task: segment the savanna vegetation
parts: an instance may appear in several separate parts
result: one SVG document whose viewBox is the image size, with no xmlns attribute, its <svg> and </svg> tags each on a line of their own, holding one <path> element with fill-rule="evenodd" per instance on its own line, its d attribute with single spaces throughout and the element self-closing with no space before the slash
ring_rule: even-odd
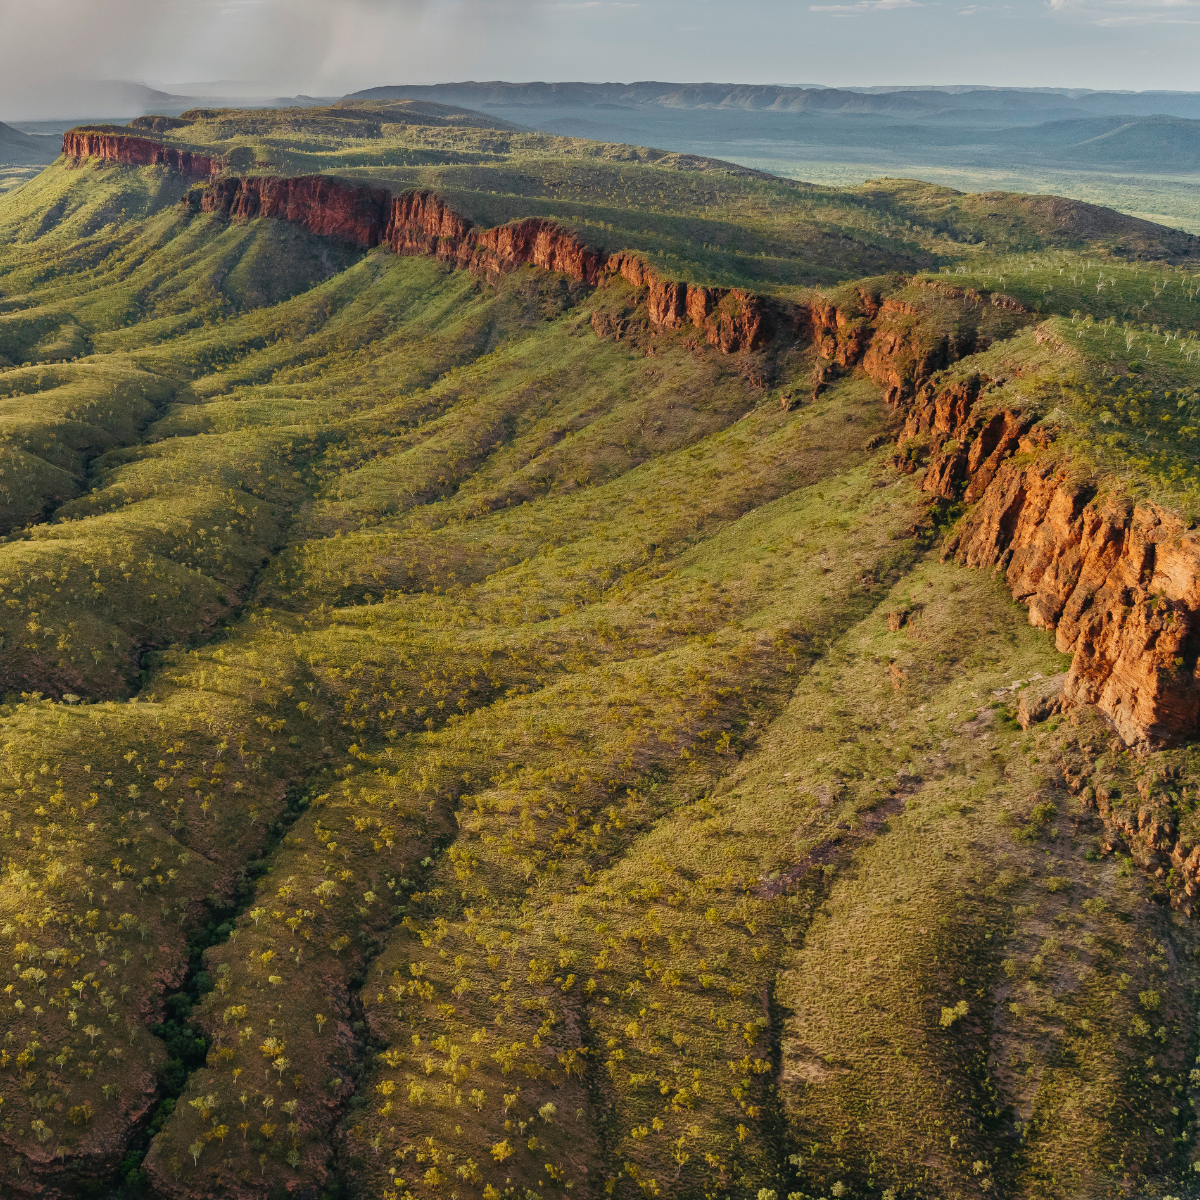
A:
<svg viewBox="0 0 1200 1200">
<path fill-rule="evenodd" d="M 352 250 L 278 222 L 229 223 L 182 203 L 191 184 L 164 169 L 61 161 L 0 200 L 0 941 L 11 963 L 0 991 L 0 1189 L 10 1195 L 438 1198 L 1156 1196 L 1196 1191 L 1197 935 L 1161 880 L 1108 840 L 1085 792 L 1135 807 L 1150 796 L 1190 819 L 1198 765 L 1191 745 L 1134 756 L 1086 709 L 1022 730 L 1013 718 L 1020 690 L 1065 664 L 996 577 L 940 561 L 948 512 L 892 463 L 897 416 L 868 379 L 850 372 L 808 400 L 817 350 L 783 329 L 758 352 L 729 355 L 643 323 L 644 297 L 619 279 L 593 291 L 528 267 L 489 283 L 431 260 Z M 980 198 L 898 181 L 850 191 L 801 186 L 695 159 L 497 128 L 476 117 L 402 103 L 252 115 L 203 111 L 152 128 L 153 136 L 222 153 L 231 171 L 319 171 L 439 190 L 480 222 L 551 214 L 607 248 L 641 249 L 664 275 L 745 286 L 797 302 L 866 276 L 900 295 L 910 275 L 1018 297 L 1030 311 L 952 371 L 986 371 L 1009 402 L 1037 405 L 1093 470 L 1185 509 L 1195 493 L 1194 280 L 1177 234 L 1133 224 L 1094 237 L 1019 197 Z M 946 291 L 938 320 L 967 323 L 973 299 Z M 591 317 L 625 313 L 630 336 L 598 338 Z"/>
</svg>

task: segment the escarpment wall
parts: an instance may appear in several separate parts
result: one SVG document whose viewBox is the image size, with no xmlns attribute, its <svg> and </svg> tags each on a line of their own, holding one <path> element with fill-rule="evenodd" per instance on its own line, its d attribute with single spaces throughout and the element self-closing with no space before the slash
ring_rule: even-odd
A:
<svg viewBox="0 0 1200 1200">
<path fill-rule="evenodd" d="M 1092 703 L 1106 714 L 1127 744 L 1176 740 L 1195 735 L 1200 717 L 1200 535 L 1164 509 L 1101 494 L 1059 455 L 1049 454 L 1053 435 L 1036 423 L 1035 414 L 977 403 L 985 386 L 995 381 L 972 376 L 935 385 L 927 381 L 934 373 L 979 347 L 968 338 L 913 333 L 888 322 L 891 315 L 910 316 L 901 303 L 863 299 L 859 314 L 848 315 L 831 305 L 813 307 L 806 316 L 814 342 L 832 363 L 864 369 L 906 417 L 899 445 L 920 437 L 931 453 L 920 483 L 925 492 L 974 505 L 944 550 L 966 566 L 1000 568 L 1015 599 L 1028 606 L 1031 624 L 1054 632 L 1058 650 L 1073 656 L 1063 691 L 1068 703 Z M 994 296 L 986 302 L 1011 308 L 1017 302 Z"/>
<path fill-rule="evenodd" d="M 1069 701 L 1094 703 L 1109 717 L 1125 741 L 1174 740 L 1194 733 L 1200 716 L 1200 684 L 1195 643 L 1200 614 L 1200 535 L 1168 512 L 1152 504 L 1136 505 L 1115 497 L 1094 494 L 1094 488 L 1073 478 L 1069 464 L 1033 460 L 1004 463 L 946 550 L 966 565 L 1000 567 L 1014 596 L 1029 607 L 1031 623 L 1054 631 L 1058 650 L 1074 656 L 1063 692 Z"/>
<path fill-rule="evenodd" d="M 618 276 L 642 291 L 650 324 L 666 329 L 694 328 L 724 353 L 755 348 L 766 340 L 769 319 L 790 322 L 795 337 L 812 340 L 830 365 L 864 370 L 907 417 L 899 442 L 926 438 L 932 451 L 920 485 L 928 492 L 976 505 L 946 549 L 966 565 L 1002 568 L 1014 596 L 1029 607 L 1031 623 L 1054 631 L 1058 648 L 1074 656 L 1066 687 L 1067 699 L 1095 703 L 1129 743 L 1193 735 L 1200 719 L 1200 683 L 1196 663 L 1200 629 L 1200 537 L 1163 509 L 1095 496 L 1051 455 L 1012 456 L 1048 448 L 1050 439 L 1029 414 L 977 404 L 984 381 L 975 376 L 938 386 L 929 382 L 935 373 L 987 345 L 977 326 L 955 322 L 939 333 L 912 304 L 861 290 L 850 308 L 819 302 L 770 313 L 767 302 L 749 292 L 664 280 L 636 254 L 599 252 L 556 223 L 538 217 L 481 230 L 430 191 L 397 194 L 324 176 L 218 178 L 200 193 L 199 210 L 235 218 L 275 217 L 367 249 L 384 244 L 398 254 L 423 255 L 492 277 L 530 264 L 593 286 Z M 220 168 L 216 160 L 132 136 L 76 129 L 63 137 L 65 155 L 96 156 L 137 165 L 163 164 L 205 178 Z M 947 299 L 1021 313 L 1018 301 L 931 281 L 927 286 Z"/>
<path fill-rule="evenodd" d="M 158 143 L 152 140 L 130 135 L 80 129 L 64 133 L 62 152 L 65 156 L 75 158 L 100 158 L 135 166 L 167 166 L 193 178 L 209 178 L 219 166 L 218 161 L 208 156 Z"/>
<path fill-rule="evenodd" d="M 643 288 L 650 323 L 663 329 L 697 328 L 708 343 L 727 353 L 759 347 L 765 339 L 767 309 L 759 298 L 744 290 L 707 287 L 662 279 L 637 256 L 626 253 L 607 255 L 588 246 L 570 231 L 544 218 L 531 218 L 481 230 L 430 191 L 412 191 L 395 196 L 382 189 L 351 185 L 322 175 L 289 179 L 269 177 L 229 178 L 215 181 L 200 195 L 200 210 L 236 218 L 274 217 L 295 222 L 311 232 L 340 238 L 367 249 L 383 244 L 398 254 L 429 256 L 458 267 L 494 277 L 527 264 L 558 273 L 592 286 L 618 275 L 637 288 Z"/>
<path fill-rule="evenodd" d="M 242 178 L 230 177 L 217 180 L 204 189 L 200 198 L 200 211 L 246 220 L 261 217 L 281 219 L 297 224 L 313 234 L 337 238 L 365 248 L 378 245 L 386 222 L 390 194 L 384 189 L 361 186 L 349 186 L 324 175 L 293 178 L 265 177 Z"/>
<path fill-rule="evenodd" d="M 292 221 L 314 234 L 339 238 L 366 249 L 385 244 L 398 254 L 431 256 L 455 266 L 489 275 L 501 274 L 526 264 L 562 274 L 592 286 L 618 275 L 637 288 L 644 288 L 650 323 L 664 329 L 696 328 L 708 343 L 727 353 L 756 348 L 766 339 L 767 311 L 762 299 L 746 291 L 664 280 L 639 257 L 625 252 L 609 255 L 589 247 L 574 234 L 546 218 L 531 218 L 481 230 L 432 192 L 414 190 L 395 196 L 385 189 L 351 184 L 327 176 L 285 177 L 226 177 L 212 182 L 199 197 L 199 210 L 244 220 L 261 216 Z M 209 178 L 221 168 L 219 160 L 130 135 L 80 129 L 65 134 L 62 153 L 70 157 L 98 157 L 138 166 L 167 164 L 193 177 Z"/>
<path fill-rule="evenodd" d="M 1000 568 L 1015 599 L 1028 606 L 1030 623 L 1054 632 L 1058 650 L 1073 655 L 1063 692 L 1068 703 L 1092 703 L 1106 714 L 1126 743 L 1175 740 L 1195 734 L 1200 715 L 1200 535 L 1163 508 L 1101 493 L 1062 456 L 1037 452 L 1051 448 L 1051 436 L 1030 415 L 1005 408 L 976 408 L 982 381 L 977 377 L 938 388 L 926 386 L 910 404 L 901 440 L 929 435 L 932 453 L 921 483 L 925 491 L 974 504 L 943 551 L 966 566 Z"/>
</svg>

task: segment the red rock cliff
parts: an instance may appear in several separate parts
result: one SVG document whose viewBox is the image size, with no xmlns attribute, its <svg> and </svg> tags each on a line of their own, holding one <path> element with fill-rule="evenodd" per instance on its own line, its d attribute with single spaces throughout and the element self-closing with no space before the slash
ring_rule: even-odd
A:
<svg viewBox="0 0 1200 1200">
<path fill-rule="evenodd" d="M 586 245 L 576 235 L 553 222 L 538 217 L 484 230 L 478 229 L 431 192 L 411 192 L 394 198 L 383 241 L 397 253 L 431 255 L 454 265 L 488 274 L 500 274 L 526 264 L 564 274 L 575 281 L 595 285 L 618 275 L 637 289 L 644 289 L 649 321 L 660 328 L 679 329 L 690 325 L 701 331 L 707 342 L 726 352 L 756 348 L 766 337 L 766 308 L 759 298 L 739 289 L 712 288 L 661 279 L 640 257 L 626 252 L 606 255 Z"/>
<path fill-rule="evenodd" d="M 1200 534 L 1163 509 L 1097 495 L 1095 487 L 1081 482 L 1062 458 L 1048 452 L 1052 438 L 1029 413 L 976 405 L 985 380 L 975 376 L 935 386 L 929 376 L 974 348 L 971 339 L 931 335 L 904 305 L 865 298 L 851 313 L 829 305 L 814 305 L 798 316 L 825 357 L 844 367 L 860 366 L 907 415 L 899 445 L 918 437 L 929 441 L 930 458 L 921 480 L 923 490 L 974 505 L 945 550 L 966 566 L 1001 568 L 1014 598 L 1028 606 L 1031 624 L 1054 632 L 1058 649 L 1073 656 L 1064 689 L 1067 702 L 1096 704 L 1128 744 L 1194 737 L 1200 717 Z M 1011 310 L 1020 306 L 1001 295 L 986 302 Z"/>
<path fill-rule="evenodd" d="M 901 440 L 929 435 L 933 452 L 921 483 L 924 490 L 974 505 L 944 550 L 966 566 L 1000 568 L 1015 599 L 1028 606 L 1031 624 L 1054 632 L 1057 648 L 1073 657 L 1063 691 L 1068 702 L 1096 704 L 1128 744 L 1193 737 L 1200 719 L 1200 676 L 1194 635 L 1200 631 L 1200 532 L 1188 530 L 1178 518 L 1152 504 L 1138 505 L 1101 493 L 1051 450 L 1051 437 L 1027 414 L 1004 408 L 976 409 L 982 381 L 977 377 L 940 387 L 925 386 L 910 406 Z"/>
<path fill-rule="evenodd" d="M 1004 463 L 947 550 L 968 566 L 1000 566 L 1014 597 L 1029 607 L 1031 624 L 1054 631 L 1057 649 L 1074 657 L 1063 691 L 1069 701 L 1094 703 L 1107 715 L 1127 743 L 1177 740 L 1195 733 L 1200 712 L 1200 678 L 1193 638 L 1200 625 L 1200 533 L 1189 531 L 1179 519 L 1152 504 L 1138 505 L 1100 494 L 1072 477 L 1070 465 L 1034 460 Z"/>
<path fill-rule="evenodd" d="M 317 175 L 296 178 L 260 177 L 241 178 L 231 177 L 216 181 L 203 191 L 200 202 L 200 211 L 244 219 L 268 217 L 290 221 L 317 235 L 335 237 L 367 249 L 380 244 L 391 203 L 391 195 L 384 189 L 346 184 L 326 176 Z"/>
<path fill-rule="evenodd" d="M 593 286 L 617 275 L 644 292 L 650 323 L 663 328 L 696 327 L 708 343 L 727 353 L 759 347 L 766 337 L 766 307 L 758 297 L 739 289 L 714 288 L 664 280 L 634 254 L 606 255 L 588 246 L 568 230 L 543 218 L 530 218 L 489 229 L 479 229 L 433 193 L 415 190 L 395 197 L 383 189 L 349 184 L 323 175 L 285 179 L 274 177 L 225 178 L 213 182 L 200 197 L 200 211 L 244 219 L 263 216 L 292 221 L 315 234 L 336 237 L 367 249 L 383 243 L 399 254 L 429 255 L 457 266 L 491 276 L 531 264 Z M 138 137 L 81 129 L 64 135 L 63 153 L 73 157 L 99 157 L 134 165 L 166 164 L 193 176 L 208 177 L 220 169 L 217 160 Z"/>
<path fill-rule="evenodd" d="M 618 253 L 608 257 L 605 266 L 607 274 L 620 277 L 636 288 L 645 288 L 647 309 L 651 323 L 663 328 L 678 329 L 690 326 L 700 331 L 708 343 L 726 352 L 755 348 L 765 342 L 767 327 L 767 307 L 762 299 L 743 289 L 729 289 L 664 280 L 638 256 L 630 253 Z"/>
<path fill-rule="evenodd" d="M 149 166 L 158 165 L 170 167 L 190 177 L 209 178 L 217 168 L 217 161 L 208 156 L 158 143 L 151 140 L 130 135 L 75 129 L 64 134 L 62 152 L 66 156 L 74 158 L 96 157 L 136 166 Z"/>
</svg>

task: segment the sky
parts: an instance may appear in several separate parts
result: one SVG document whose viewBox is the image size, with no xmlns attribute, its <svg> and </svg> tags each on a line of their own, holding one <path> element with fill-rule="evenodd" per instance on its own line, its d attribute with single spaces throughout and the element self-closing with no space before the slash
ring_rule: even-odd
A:
<svg viewBox="0 0 1200 1200">
<path fill-rule="evenodd" d="M 1195 64 L 1200 50 L 1200 0 L 816 0 L 394 0 L 0 0 L 0 120 L 84 116 L 102 93 L 94 81 L 128 80 L 193 95 L 199 82 L 229 80 L 227 95 L 338 95 L 369 86 L 473 79 L 722 82 L 825 85 L 938 84 L 1200 90 Z"/>
</svg>

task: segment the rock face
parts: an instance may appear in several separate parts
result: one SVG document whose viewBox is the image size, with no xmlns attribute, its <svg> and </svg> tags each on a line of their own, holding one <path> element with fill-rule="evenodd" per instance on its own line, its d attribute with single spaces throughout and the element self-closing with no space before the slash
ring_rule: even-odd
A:
<svg viewBox="0 0 1200 1200">
<path fill-rule="evenodd" d="M 1200 531 L 1189 531 L 1178 518 L 1153 504 L 1139 505 L 1097 494 L 1094 487 L 1075 478 L 1069 465 L 1048 452 L 1052 437 L 1027 413 L 976 406 L 984 380 L 976 376 L 938 386 L 928 382 L 933 373 L 976 348 L 968 339 L 931 336 L 903 305 L 861 297 L 856 314 L 816 305 L 800 316 L 823 355 L 843 368 L 860 366 L 907 416 L 899 445 L 918 437 L 928 440 L 931 453 L 920 486 L 929 493 L 975 505 L 944 551 L 967 566 L 1001 568 L 1014 598 L 1028 606 L 1031 624 L 1054 632 L 1058 650 L 1074 657 L 1061 689 L 1064 702 L 1096 704 L 1128 744 L 1175 741 L 1195 735 L 1200 715 Z M 989 303 L 1014 312 L 1015 300 L 997 295 Z"/>
<path fill-rule="evenodd" d="M 1054 631 L 1058 650 L 1074 655 L 1063 693 L 1070 703 L 1093 703 L 1110 718 L 1125 742 L 1170 741 L 1194 734 L 1200 712 L 1200 679 L 1192 633 L 1200 623 L 1200 532 L 1188 530 L 1178 518 L 1152 504 L 1140 505 L 1094 493 L 1092 488 L 1073 479 L 1067 464 L 1034 461 L 1003 464 L 947 550 L 968 566 L 1000 566 L 1015 597 L 1029 607 L 1031 624 Z"/>
<path fill-rule="evenodd" d="M 193 178 L 209 178 L 218 167 L 217 161 L 208 156 L 169 146 L 144 138 L 128 135 L 78 129 L 64 133 L 62 153 L 71 158 L 101 158 L 136 166 L 167 166 Z"/>
<path fill-rule="evenodd" d="M 759 347 L 765 339 L 767 330 L 767 308 L 762 299 L 742 289 L 727 289 L 664 280 L 636 255 L 620 253 L 608 257 L 604 268 L 609 275 L 618 275 L 634 287 L 647 289 L 647 306 L 651 322 L 661 328 L 680 329 L 691 326 L 702 332 L 706 341 L 726 353 Z"/>
<path fill-rule="evenodd" d="M 489 275 L 501 274 L 526 264 L 563 274 L 575 281 L 594 286 L 618 275 L 635 288 L 644 289 L 650 324 L 667 329 L 697 328 L 709 343 L 726 353 L 756 348 L 766 339 L 766 308 L 760 298 L 740 289 L 714 288 L 663 279 L 638 256 L 624 252 L 611 255 L 600 253 L 554 222 L 535 217 L 485 230 L 478 229 L 431 192 L 410 192 L 392 199 L 390 215 L 382 241 L 398 254 L 428 254 L 457 266 Z"/>
<path fill-rule="evenodd" d="M 896 406 L 911 400 L 921 385 L 933 374 L 964 357 L 987 348 L 989 338 L 980 328 L 981 322 L 953 322 L 943 329 L 919 308 L 903 300 L 879 296 L 859 287 L 851 304 L 818 303 L 798 306 L 794 324 L 798 335 L 811 339 L 825 359 L 843 369 L 859 366 L 884 389 L 887 401 Z M 1022 315 L 1023 307 L 1009 296 L 988 295 L 931 281 L 924 287 L 934 297 L 959 304 L 966 313 L 989 308 Z"/>
<path fill-rule="evenodd" d="M 1108 716 L 1126 743 L 1167 742 L 1194 735 L 1200 715 L 1200 676 L 1192 630 L 1200 630 L 1200 531 L 1189 531 L 1179 519 L 1153 504 L 1139 505 L 1097 493 L 1095 486 L 1078 478 L 1069 464 L 1049 452 L 1050 436 L 1033 425 L 1033 416 L 1002 408 L 979 412 L 975 407 L 982 381 L 975 377 L 939 389 L 926 385 L 909 405 L 902 440 L 928 434 L 933 451 L 921 483 L 924 490 L 975 505 L 943 551 L 967 566 L 1001 568 L 1014 598 L 1027 606 L 1031 624 L 1054 632 L 1058 650 L 1074 657 L 1061 691 L 1067 704 L 1092 703 Z"/>
<path fill-rule="evenodd" d="M 314 234 L 333 237 L 367 248 L 379 245 L 391 198 L 385 189 L 350 186 L 325 176 L 308 176 L 296 178 L 259 177 L 243 178 L 231 177 L 218 180 L 205 189 L 200 198 L 200 211 L 246 220 L 267 217 L 291 221 Z"/>
</svg>

